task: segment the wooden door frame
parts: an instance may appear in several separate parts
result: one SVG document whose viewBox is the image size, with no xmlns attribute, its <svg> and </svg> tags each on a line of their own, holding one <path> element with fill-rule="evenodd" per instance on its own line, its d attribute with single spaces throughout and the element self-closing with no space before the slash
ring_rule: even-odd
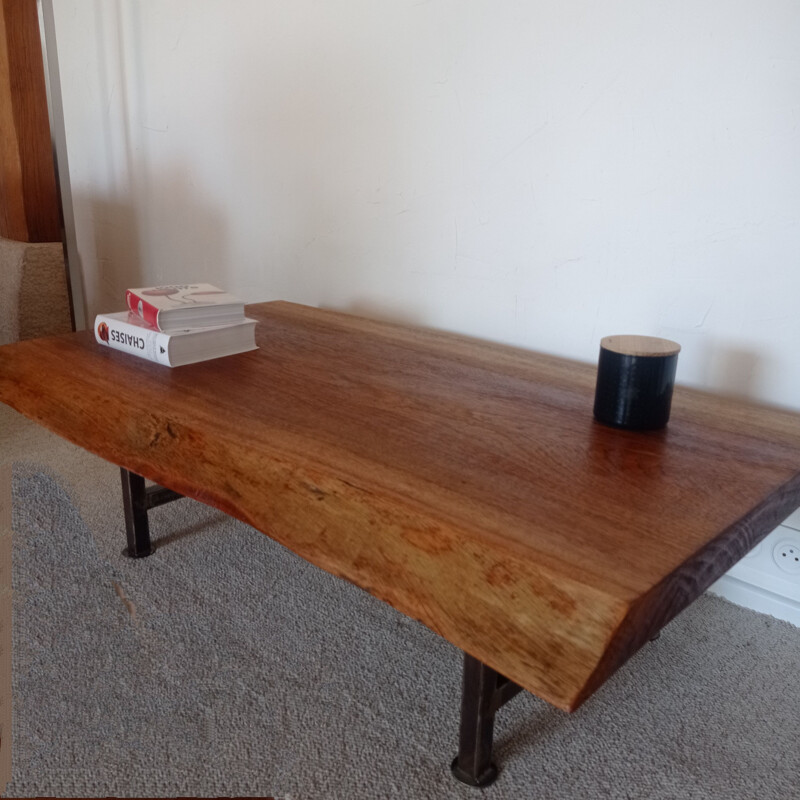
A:
<svg viewBox="0 0 800 800">
<path fill-rule="evenodd" d="M 78 259 L 69 175 L 52 0 L 0 0 L 0 159 L 0 237 L 26 243 L 61 242 L 63 246 L 72 325 L 75 330 L 86 328 L 84 297 Z"/>
</svg>

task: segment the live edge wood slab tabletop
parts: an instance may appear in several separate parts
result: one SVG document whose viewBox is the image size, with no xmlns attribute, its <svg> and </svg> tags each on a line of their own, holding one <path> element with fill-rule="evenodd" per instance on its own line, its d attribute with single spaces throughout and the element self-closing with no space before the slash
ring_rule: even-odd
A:
<svg viewBox="0 0 800 800">
<path fill-rule="evenodd" d="M 98 345 L 89 331 L 0 347 L 0 400 L 65 438 L 125 468 L 241 519 L 316 565 L 346 579 L 420 621 L 476 659 L 561 709 L 574 710 L 627 659 L 800 504 L 800 415 L 677 387 L 667 428 L 656 432 L 630 432 L 602 426 L 591 418 L 596 366 L 434 331 L 406 327 L 283 302 L 249 305 L 247 315 L 257 320 L 257 351 L 172 370 Z"/>
</svg>

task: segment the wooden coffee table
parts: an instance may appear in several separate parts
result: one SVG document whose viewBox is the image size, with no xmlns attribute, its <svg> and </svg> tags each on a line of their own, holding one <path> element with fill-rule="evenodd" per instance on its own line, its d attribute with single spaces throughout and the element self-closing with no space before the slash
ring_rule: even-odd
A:
<svg viewBox="0 0 800 800">
<path fill-rule="evenodd" d="M 603 427 L 591 418 L 596 367 L 538 353 L 281 302 L 249 306 L 248 315 L 257 319 L 258 351 L 172 370 L 98 346 L 89 331 L 0 347 L 0 399 L 63 437 L 123 467 L 129 556 L 151 553 L 146 508 L 183 494 L 209 504 L 259 529 L 310 562 L 363 588 L 441 635 L 465 652 L 460 744 L 453 772 L 468 784 L 485 785 L 497 774 L 491 760 L 493 720 L 496 710 L 522 687 L 566 711 L 574 710 L 638 649 L 800 505 L 800 415 L 677 387 L 670 424 L 659 432 L 634 433 Z M 141 475 L 166 488 L 145 489 Z"/>
</svg>

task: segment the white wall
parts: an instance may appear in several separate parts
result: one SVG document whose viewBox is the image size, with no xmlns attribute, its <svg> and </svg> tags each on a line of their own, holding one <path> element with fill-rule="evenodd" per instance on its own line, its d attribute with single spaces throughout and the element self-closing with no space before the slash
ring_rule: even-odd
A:
<svg viewBox="0 0 800 800">
<path fill-rule="evenodd" d="M 131 285 L 208 279 L 255 300 L 281 298 L 425 324 L 593 361 L 602 335 L 629 332 L 673 337 L 683 345 L 678 379 L 800 408 L 800 2 L 782 0 L 331 0 L 57 0 L 56 19 L 79 250 L 90 314 L 122 308 L 123 289 Z"/>
</svg>

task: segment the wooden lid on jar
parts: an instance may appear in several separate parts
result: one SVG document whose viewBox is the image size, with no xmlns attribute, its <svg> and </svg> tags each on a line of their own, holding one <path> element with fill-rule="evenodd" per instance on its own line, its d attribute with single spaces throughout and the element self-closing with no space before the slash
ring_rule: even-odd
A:
<svg viewBox="0 0 800 800">
<path fill-rule="evenodd" d="M 677 355 L 682 348 L 679 344 L 670 340 L 656 337 L 633 335 L 615 335 L 604 337 L 601 341 L 601 348 L 624 355 L 637 356 L 660 356 L 658 357 Z"/>
</svg>

